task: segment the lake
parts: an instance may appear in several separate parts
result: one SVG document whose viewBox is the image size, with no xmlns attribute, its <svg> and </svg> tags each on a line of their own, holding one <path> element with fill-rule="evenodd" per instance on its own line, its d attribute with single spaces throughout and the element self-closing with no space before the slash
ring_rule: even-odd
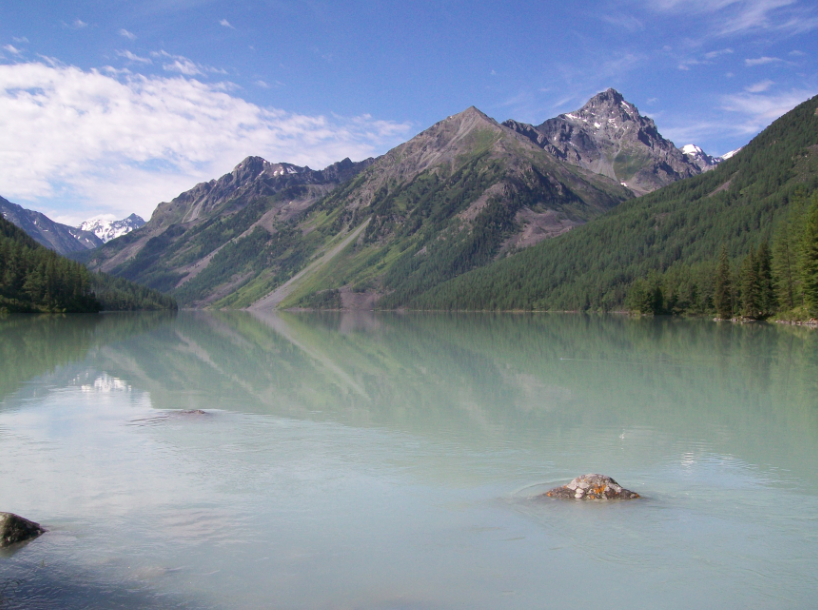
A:
<svg viewBox="0 0 818 610">
<path fill-rule="evenodd" d="M 183 313 L 0 317 L 0 508 L 42 523 L 48 534 L 0 554 L 0 609 L 145 608 L 490 609 L 600 605 L 613 608 L 815 608 L 818 563 L 818 331 L 763 324 L 738 325 L 697 320 L 572 315 Z M 565 502 L 537 497 L 549 488 L 589 472 L 602 472 L 643 496 L 639 501 Z"/>
</svg>

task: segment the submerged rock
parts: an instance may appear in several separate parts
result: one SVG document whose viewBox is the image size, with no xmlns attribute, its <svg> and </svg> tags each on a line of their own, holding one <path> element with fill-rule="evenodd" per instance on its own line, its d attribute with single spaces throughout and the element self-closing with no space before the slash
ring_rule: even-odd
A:
<svg viewBox="0 0 818 610">
<path fill-rule="evenodd" d="M 564 486 L 554 488 L 545 493 L 545 496 L 564 499 L 589 500 L 630 499 L 640 498 L 639 494 L 623 488 L 613 478 L 600 474 L 587 474 L 575 478 L 571 482 Z"/>
<path fill-rule="evenodd" d="M 0 512 L 0 548 L 5 547 L 34 538 L 44 533 L 46 530 L 36 523 L 11 513 Z"/>
</svg>

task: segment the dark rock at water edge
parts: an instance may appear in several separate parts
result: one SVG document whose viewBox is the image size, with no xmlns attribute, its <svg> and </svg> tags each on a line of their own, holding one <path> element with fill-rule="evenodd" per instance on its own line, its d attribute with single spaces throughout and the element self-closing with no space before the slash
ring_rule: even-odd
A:
<svg viewBox="0 0 818 610">
<path fill-rule="evenodd" d="M 624 499 L 635 499 L 641 497 L 638 493 L 622 488 L 613 478 L 599 474 L 587 474 L 575 478 L 571 482 L 564 486 L 554 488 L 543 494 L 548 497 L 572 500 L 601 500 Z"/>
<path fill-rule="evenodd" d="M 0 512 L 0 548 L 6 547 L 21 542 L 35 538 L 47 531 L 37 523 L 31 521 L 12 513 Z"/>
</svg>

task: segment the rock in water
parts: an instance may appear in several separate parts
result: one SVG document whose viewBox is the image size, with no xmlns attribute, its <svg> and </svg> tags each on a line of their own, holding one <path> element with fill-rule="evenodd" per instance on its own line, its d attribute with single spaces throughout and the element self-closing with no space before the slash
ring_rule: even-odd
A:
<svg viewBox="0 0 818 610">
<path fill-rule="evenodd" d="M 35 538 L 46 531 L 37 523 L 36 523 L 11 513 L 0 512 L 0 548 Z"/>
<path fill-rule="evenodd" d="M 545 493 L 545 496 L 565 499 L 588 500 L 629 499 L 640 498 L 639 494 L 623 488 L 613 478 L 600 474 L 587 474 L 575 478 L 571 482 L 564 486 L 554 488 Z"/>
</svg>

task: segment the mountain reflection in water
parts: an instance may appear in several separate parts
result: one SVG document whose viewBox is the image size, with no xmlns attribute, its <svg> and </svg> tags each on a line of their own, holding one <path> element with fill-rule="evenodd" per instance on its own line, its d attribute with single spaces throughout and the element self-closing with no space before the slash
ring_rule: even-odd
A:
<svg viewBox="0 0 818 610">
<path fill-rule="evenodd" d="M 635 607 L 795 607 L 807 601 L 818 556 L 815 492 L 809 482 L 818 465 L 818 333 L 782 326 L 717 324 L 705 320 L 636 319 L 614 316 L 552 315 L 185 312 L 168 314 L 0 318 L 0 452 L 0 510 L 11 510 L 50 526 L 48 535 L 0 559 L 0 608 L 101 607 L 507 607 L 573 600 L 571 583 L 590 578 L 622 596 L 639 589 Z M 591 471 L 605 472 L 646 497 L 633 505 L 566 505 L 537 501 L 539 491 Z"/>
</svg>

